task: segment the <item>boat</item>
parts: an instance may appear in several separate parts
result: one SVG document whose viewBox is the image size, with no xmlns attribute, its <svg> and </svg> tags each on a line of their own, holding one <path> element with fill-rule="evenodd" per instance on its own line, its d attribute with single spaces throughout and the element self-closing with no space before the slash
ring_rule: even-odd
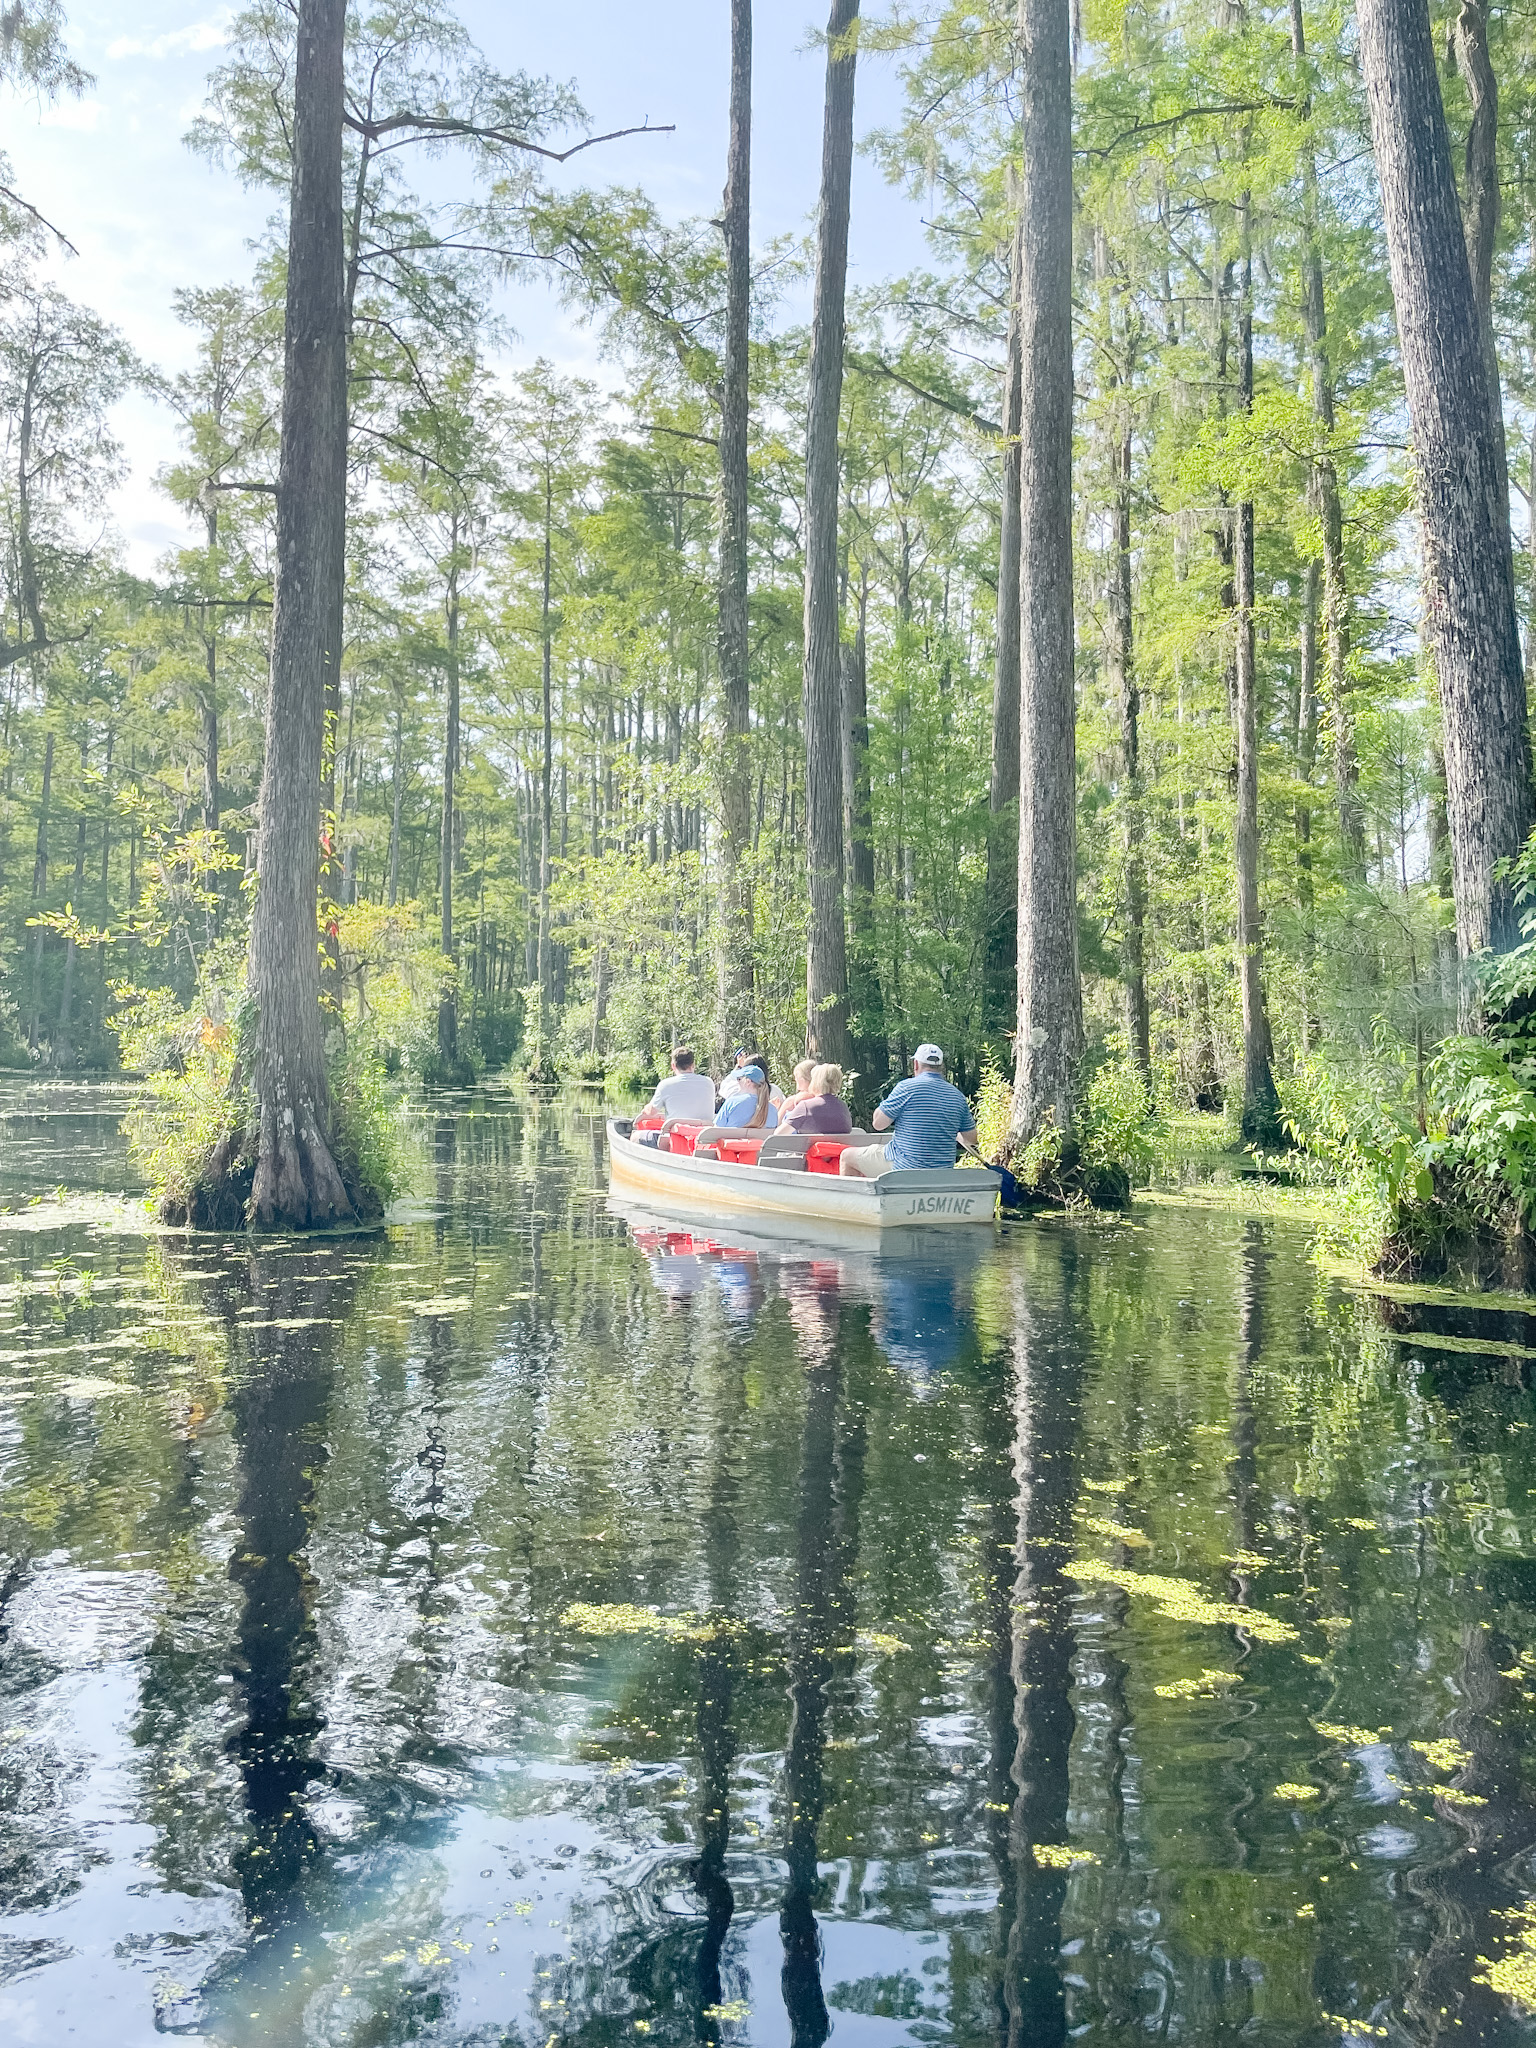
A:
<svg viewBox="0 0 1536 2048">
<path fill-rule="evenodd" d="M 612 1188 L 706 1216 L 753 1216 L 848 1226 L 860 1233 L 894 1229 L 991 1223 L 996 1213 L 1000 1176 L 986 1168 L 892 1169 L 875 1179 L 838 1175 L 837 1156 L 846 1146 L 876 1143 L 876 1133 L 857 1131 L 835 1138 L 792 1132 L 761 1133 L 676 1122 L 651 1123 L 657 1142 L 640 1142 L 646 1122 L 615 1118 L 607 1122 Z"/>
</svg>

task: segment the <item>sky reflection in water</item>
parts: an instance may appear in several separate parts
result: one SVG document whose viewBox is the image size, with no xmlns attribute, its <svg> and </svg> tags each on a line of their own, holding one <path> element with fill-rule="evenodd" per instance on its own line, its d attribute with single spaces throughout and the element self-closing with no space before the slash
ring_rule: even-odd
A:
<svg viewBox="0 0 1536 2048">
<path fill-rule="evenodd" d="M 466 1095 L 423 1118 L 423 1187 L 406 1220 L 370 1237 L 258 1247 L 151 1234 L 125 1201 L 22 1205 L 55 1184 L 123 1187 L 115 1093 L 14 1082 L 1 1089 L 0 1377 L 0 2040 L 30 2042 L 609 2044 L 999 2043 L 1529 2041 L 1518 1908 L 1535 1893 L 1536 1798 L 1527 1763 L 1536 1668 L 1536 1469 L 1528 1379 L 1536 1319 L 1518 1309 L 1386 1307 L 1324 1280 L 1293 1229 L 1218 1212 L 1151 1207 L 1122 1222 L 928 1234 L 882 1252 L 728 1234 L 608 1206 L 600 1119 L 577 1104 Z"/>
</svg>

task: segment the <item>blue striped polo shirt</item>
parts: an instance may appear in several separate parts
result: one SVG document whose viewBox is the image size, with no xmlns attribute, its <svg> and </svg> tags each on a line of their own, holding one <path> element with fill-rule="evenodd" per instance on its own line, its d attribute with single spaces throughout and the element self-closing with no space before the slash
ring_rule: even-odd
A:
<svg viewBox="0 0 1536 2048">
<path fill-rule="evenodd" d="M 936 1072 L 905 1078 L 878 1106 L 896 1127 L 887 1146 L 887 1166 L 893 1169 L 948 1168 L 954 1165 L 957 1134 L 974 1130 L 976 1124 L 966 1096 Z"/>
</svg>

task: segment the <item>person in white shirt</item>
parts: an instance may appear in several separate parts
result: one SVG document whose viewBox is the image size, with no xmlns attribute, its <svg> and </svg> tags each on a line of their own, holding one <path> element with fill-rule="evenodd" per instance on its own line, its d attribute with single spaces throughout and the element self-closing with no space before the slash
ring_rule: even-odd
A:
<svg viewBox="0 0 1536 2048">
<path fill-rule="evenodd" d="M 722 1109 L 741 1091 L 753 1092 L 754 1084 L 743 1082 L 743 1070 L 749 1066 L 755 1066 L 768 1077 L 768 1063 L 763 1055 L 739 1048 L 735 1051 L 733 1068 L 725 1077 L 720 1090 L 720 1105 Z M 781 1087 L 770 1081 L 770 1100 L 777 1111 L 785 1106 L 785 1097 Z"/>
<path fill-rule="evenodd" d="M 693 1050 L 678 1046 L 671 1055 L 671 1073 L 657 1087 L 647 1108 L 669 1118 L 712 1124 L 715 1108 L 715 1091 L 712 1078 L 695 1070 Z"/>
</svg>

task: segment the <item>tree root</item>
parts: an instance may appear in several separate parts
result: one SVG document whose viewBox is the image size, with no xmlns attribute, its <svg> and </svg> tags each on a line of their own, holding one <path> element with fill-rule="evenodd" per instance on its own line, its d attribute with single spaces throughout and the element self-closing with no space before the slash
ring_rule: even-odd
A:
<svg viewBox="0 0 1536 2048">
<path fill-rule="evenodd" d="M 378 1194 L 364 1185 L 345 1159 L 338 1161 L 320 1128 L 313 1106 L 304 1104 L 297 1116 L 285 1107 L 265 1106 L 256 1122 L 235 1129 L 222 1137 L 186 1195 L 168 1195 L 159 1206 L 162 1220 L 181 1227 L 214 1231 L 298 1231 L 353 1226 L 377 1221 L 384 1209 Z"/>
</svg>

